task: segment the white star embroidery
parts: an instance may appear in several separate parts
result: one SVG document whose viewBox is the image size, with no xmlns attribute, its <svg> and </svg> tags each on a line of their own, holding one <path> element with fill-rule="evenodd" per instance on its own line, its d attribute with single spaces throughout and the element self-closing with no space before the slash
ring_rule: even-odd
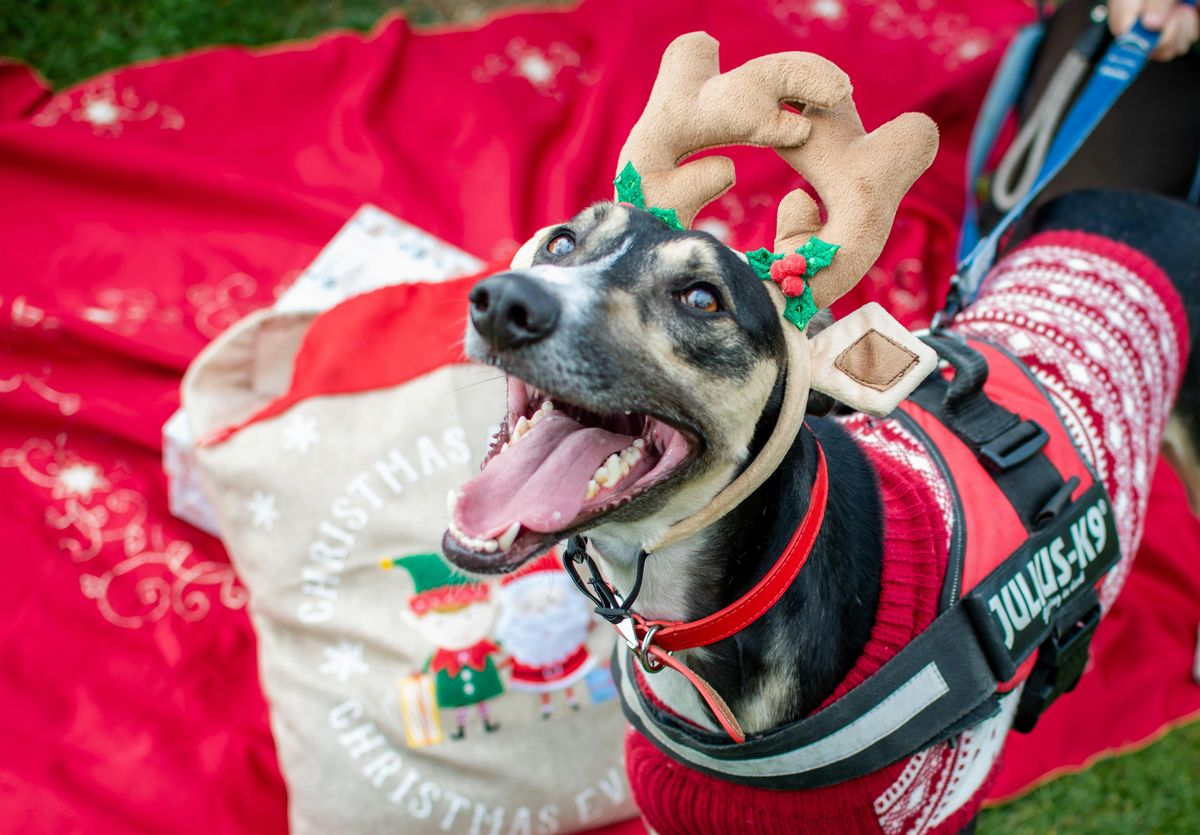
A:
<svg viewBox="0 0 1200 835">
<path fill-rule="evenodd" d="M 832 21 L 837 20 L 841 18 L 845 10 L 841 2 L 837 0 L 818 0 L 811 8 L 812 13 L 819 18 Z"/>
<path fill-rule="evenodd" d="M 292 416 L 283 427 L 283 445 L 285 450 L 307 454 L 311 446 L 320 441 L 316 419 L 297 414 Z"/>
<path fill-rule="evenodd" d="M 363 658 L 363 644 L 343 641 L 334 646 L 325 647 L 322 652 L 326 660 L 318 669 L 321 673 L 332 676 L 340 682 L 345 683 L 354 675 L 369 673 L 369 666 Z"/>
<path fill-rule="evenodd" d="M 120 112 L 113 102 L 104 99 L 90 101 L 84 108 L 84 118 L 94 126 L 104 126 L 116 124 L 120 117 Z"/>
<path fill-rule="evenodd" d="M 521 57 L 517 63 L 516 72 L 536 86 L 543 86 L 553 81 L 557 73 L 556 69 L 540 52 L 531 52 Z"/>
<path fill-rule="evenodd" d="M 110 485 L 97 466 L 91 464 L 77 463 L 62 468 L 57 474 L 54 495 L 59 498 L 69 495 L 80 496 L 86 500 L 90 499 L 93 492 L 107 490 Z"/>
<path fill-rule="evenodd" d="M 275 523 L 282 516 L 276 506 L 276 497 L 256 490 L 247 505 L 252 518 L 252 525 L 268 530 L 272 530 Z"/>
</svg>

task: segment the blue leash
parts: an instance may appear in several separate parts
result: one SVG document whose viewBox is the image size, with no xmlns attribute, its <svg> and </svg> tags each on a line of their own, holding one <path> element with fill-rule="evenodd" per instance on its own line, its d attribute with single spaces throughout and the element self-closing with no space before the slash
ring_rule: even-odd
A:
<svg viewBox="0 0 1200 835">
<path fill-rule="evenodd" d="M 935 316 L 934 329 L 976 298 L 982 278 L 994 263 L 1000 239 L 1083 144 L 1098 124 L 1145 66 L 1161 34 L 1146 29 L 1139 20 L 1129 32 L 1115 39 L 1093 71 L 1083 91 L 1065 117 L 1048 150 L 1042 167 L 1030 188 L 985 237 L 980 238 L 977 212 L 972 192 L 989 150 L 1008 110 L 1015 101 L 1024 83 L 1043 32 L 1041 24 L 1032 25 L 1021 30 L 1011 43 L 983 106 L 968 154 L 968 207 L 960 240 L 958 268 L 952 280 L 945 308 Z M 1200 173 L 1199 169 L 1191 191 L 1200 199 Z M 1197 0 L 1183 0 L 1190 5 L 1196 5 Z"/>
</svg>

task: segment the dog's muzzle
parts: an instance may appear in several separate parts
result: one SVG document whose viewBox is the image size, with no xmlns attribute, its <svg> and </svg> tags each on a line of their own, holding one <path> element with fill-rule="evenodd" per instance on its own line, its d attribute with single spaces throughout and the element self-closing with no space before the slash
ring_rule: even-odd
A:
<svg viewBox="0 0 1200 835">
<path fill-rule="evenodd" d="M 535 280 L 519 272 L 505 272 L 490 277 L 475 285 L 469 295 L 471 322 L 476 331 L 489 345 L 498 350 L 515 348 L 536 342 L 550 335 L 557 325 L 560 311 L 559 301 Z"/>
</svg>

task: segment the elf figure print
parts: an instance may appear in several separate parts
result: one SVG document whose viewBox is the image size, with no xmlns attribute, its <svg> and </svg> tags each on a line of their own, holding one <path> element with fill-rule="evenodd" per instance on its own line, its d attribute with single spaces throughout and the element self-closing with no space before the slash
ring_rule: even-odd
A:
<svg viewBox="0 0 1200 835">
<path fill-rule="evenodd" d="M 503 694 L 504 688 L 495 659 L 500 648 L 488 638 L 496 619 L 497 609 L 490 586 L 457 573 L 437 554 L 428 553 L 406 556 L 383 562 L 384 567 L 396 566 L 406 570 L 414 581 L 415 591 L 400 614 L 425 640 L 438 648 L 424 665 L 424 674 L 432 677 L 434 706 L 420 705 L 422 698 L 420 688 L 401 687 L 411 745 L 426 745 L 440 741 L 441 733 L 436 708 L 454 710 L 455 728 L 449 735 L 451 739 L 462 739 L 466 733 L 470 709 L 474 707 L 485 733 L 495 731 L 500 725 L 491 719 L 487 702 Z"/>
<path fill-rule="evenodd" d="M 503 579 L 499 590 L 500 615 L 494 632 L 508 657 L 511 670 L 510 689 L 539 695 L 541 717 L 548 720 L 553 710 L 551 693 L 562 690 L 570 709 L 579 710 L 579 704 L 574 685 L 591 670 L 595 662 L 587 647 L 588 636 L 594 622 L 590 605 L 585 597 L 578 594 L 555 552 L 551 551 L 525 565 L 517 572 Z"/>
</svg>

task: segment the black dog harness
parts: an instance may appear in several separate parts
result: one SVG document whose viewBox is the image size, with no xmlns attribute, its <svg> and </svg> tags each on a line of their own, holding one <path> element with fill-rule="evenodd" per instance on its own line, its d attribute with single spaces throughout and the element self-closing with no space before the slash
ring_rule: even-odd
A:
<svg viewBox="0 0 1200 835">
<path fill-rule="evenodd" d="M 619 644 L 614 663 L 625 714 L 634 727 L 668 756 L 697 770 L 732 782 L 778 789 L 802 789 L 833 784 L 862 776 L 913 754 L 997 713 L 1003 696 L 1023 684 L 1014 721 L 1015 729 L 1028 732 L 1048 705 L 1076 684 L 1087 660 L 1089 642 L 1102 614 L 1096 587 L 1120 557 L 1113 512 L 1104 485 L 1076 447 L 1047 394 L 1019 360 L 989 343 L 941 333 L 924 338 L 948 364 L 947 375 L 932 374 L 894 414 L 923 443 L 953 493 L 952 537 L 937 619 L 868 679 L 825 708 L 805 718 L 741 742 L 697 727 L 655 704 L 640 687 L 630 655 Z"/>
</svg>

